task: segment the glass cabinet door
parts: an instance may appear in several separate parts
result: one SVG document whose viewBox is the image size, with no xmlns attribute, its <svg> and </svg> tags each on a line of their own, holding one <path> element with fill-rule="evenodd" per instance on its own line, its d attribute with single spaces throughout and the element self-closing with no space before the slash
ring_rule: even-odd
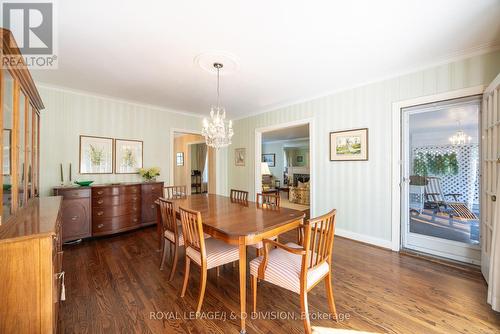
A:
<svg viewBox="0 0 500 334">
<path fill-rule="evenodd" d="M 26 123 L 26 98 L 23 92 L 20 92 L 19 97 L 19 104 L 18 108 L 19 113 L 18 120 L 18 137 L 17 154 L 18 162 L 17 166 L 18 172 L 17 177 L 18 183 L 18 208 L 23 207 L 25 202 L 26 186 L 25 188 L 26 182 L 24 170 L 25 170 L 25 151 Z"/>
<path fill-rule="evenodd" d="M 1 222 L 3 222 L 9 217 L 12 212 L 13 207 L 12 204 L 12 145 L 13 123 L 13 109 L 14 81 L 8 70 L 2 70 L 2 91 L 2 113 L 3 122 L 2 151 L 2 199 Z"/>
<path fill-rule="evenodd" d="M 32 153 L 33 159 L 32 163 L 33 173 L 33 182 L 34 196 L 38 196 L 39 186 L 39 115 L 36 109 L 33 107 L 33 142 L 32 149 L 33 155 Z"/>
<path fill-rule="evenodd" d="M 32 151 L 33 131 L 32 126 L 33 122 L 32 113 L 33 111 L 31 105 L 28 105 L 26 116 L 26 156 L 25 154 L 26 160 L 26 181 L 27 199 L 33 197 L 32 186 Z"/>
</svg>

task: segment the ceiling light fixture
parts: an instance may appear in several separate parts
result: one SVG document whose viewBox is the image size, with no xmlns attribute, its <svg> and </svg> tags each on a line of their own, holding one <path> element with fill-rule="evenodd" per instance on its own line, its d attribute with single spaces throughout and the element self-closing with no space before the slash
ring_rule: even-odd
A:
<svg viewBox="0 0 500 334">
<path fill-rule="evenodd" d="M 449 141 L 453 144 L 451 145 L 463 145 L 470 142 L 472 138 L 466 134 L 462 129 L 458 130 L 453 136 L 449 137 Z M 458 125 L 460 129 L 460 122 L 458 122 Z"/>
<path fill-rule="evenodd" d="M 217 149 L 231 145 L 231 139 L 234 133 L 232 127 L 232 121 L 227 122 L 225 121 L 226 115 L 225 108 L 220 106 L 220 71 L 223 66 L 223 63 L 214 63 L 213 66 L 217 71 L 217 106 L 211 106 L 210 117 L 210 121 L 206 118 L 203 119 L 203 123 L 202 134 L 205 138 L 207 146 L 212 147 Z"/>
</svg>

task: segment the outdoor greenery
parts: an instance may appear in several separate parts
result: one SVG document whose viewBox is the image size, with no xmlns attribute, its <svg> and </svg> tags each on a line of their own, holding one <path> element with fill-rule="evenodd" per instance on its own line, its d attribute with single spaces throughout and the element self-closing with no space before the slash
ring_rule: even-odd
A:
<svg viewBox="0 0 500 334">
<path fill-rule="evenodd" d="M 423 176 L 432 175 L 457 175 L 459 170 L 457 157 L 456 153 L 435 154 L 431 153 L 418 153 L 413 162 L 414 174 Z"/>
</svg>

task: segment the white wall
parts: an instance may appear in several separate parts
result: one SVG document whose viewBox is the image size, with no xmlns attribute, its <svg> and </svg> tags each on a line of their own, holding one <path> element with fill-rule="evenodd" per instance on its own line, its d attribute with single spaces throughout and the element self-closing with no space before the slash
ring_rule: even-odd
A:
<svg viewBox="0 0 500 334">
<path fill-rule="evenodd" d="M 201 118 L 157 108 L 84 93 L 46 87 L 39 85 L 40 93 L 46 108 L 41 113 L 40 181 L 41 195 L 50 195 L 52 187 L 60 184 L 59 164 L 63 162 L 66 179 L 70 161 L 73 167 L 73 179 L 84 180 L 93 180 L 97 183 L 132 181 L 138 181 L 142 179 L 136 174 L 84 175 L 78 175 L 79 151 L 79 136 L 83 134 L 116 138 L 143 140 L 144 158 L 144 167 L 158 166 L 161 170 L 161 175 L 158 179 L 169 183 L 170 167 L 170 128 L 176 128 L 199 131 L 201 127 Z"/>
<path fill-rule="evenodd" d="M 321 214 L 332 208 L 338 209 L 337 231 L 343 235 L 390 248 L 391 234 L 391 148 L 392 102 L 489 83 L 500 70 L 500 51 L 477 56 L 352 89 L 243 119 L 234 122 L 234 136 L 228 159 L 228 183 L 229 187 L 247 190 L 251 193 L 250 198 L 254 197 L 255 129 L 268 126 L 313 117 L 315 125 L 316 161 L 314 162 L 315 184 L 312 189 L 315 202 L 313 215 Z M 329 162 L 329 132 L 360 127 L 369 127 L 369 162 Z M 235 147 L 245 147 L 247 151 L 247 162 L 245 167 L 234 167 L 234 151 Z"/>
</svg>

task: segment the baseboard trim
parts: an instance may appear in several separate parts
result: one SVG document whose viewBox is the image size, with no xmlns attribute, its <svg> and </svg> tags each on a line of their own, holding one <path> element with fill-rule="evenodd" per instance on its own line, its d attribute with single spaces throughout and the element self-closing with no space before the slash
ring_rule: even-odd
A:
<svg viewBox="0 0 500 334">
<path fill-rule="evenodd" d="M 366 235 L 357 233 L 350 231 L 342 229 L 336 228 L 335 231 L 335 235 L 349 239 L 350 239 L 379 247 L 388 249 L 392 249 L 392 244 L 390 240 L 386 240 Z"/>
</svg>

